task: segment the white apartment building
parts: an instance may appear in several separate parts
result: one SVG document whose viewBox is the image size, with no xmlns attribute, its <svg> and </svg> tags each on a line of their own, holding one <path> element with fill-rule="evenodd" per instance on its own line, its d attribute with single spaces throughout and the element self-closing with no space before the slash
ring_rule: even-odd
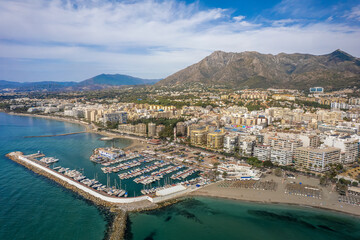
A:
<svg viewBox="0 0 360 240">
<path fill-rule="evenodd" d="M 342 137 L 338 135 L 329 135 L 331 136 L 327 136 L 324 142 L 325 145 L 331 147 L 335 147 L 341 149 L 341 151 L 340 158 L 341 162 L 345 164 L 354 162 L 358 160 L 359 156 L 359 140 L 355 138 L 347 137 L 349 136 L 343 137 Z"/>
<path fill-rule="evenodd" d="M 271 154 L 271 146 L 267 145 L 256 145 L 254 148 L 254 152 L 253 156 L 257 158 L 261 161 L 265 161 L 270 160 Z"/>
<path fill-rule="evenodd" d="M 293 163 L 293 151 L 292 151 L 288 149 L 272 148 L 271 151 L 270 157 L 271 162 L 280 165 L 289 165 Z"/>
</svg>

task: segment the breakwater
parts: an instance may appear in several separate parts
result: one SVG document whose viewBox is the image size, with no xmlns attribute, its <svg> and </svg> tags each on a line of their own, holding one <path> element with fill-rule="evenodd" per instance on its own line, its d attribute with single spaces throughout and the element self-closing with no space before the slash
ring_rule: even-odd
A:
<svg viewBox="0 0 360 240">
<path fill-rule="evenodd" d="M 39 174 L 44 176 L 57 182 L 63 186 L 74 191 L 78 193 L 84 197 L 94 202 L 99 205 L 111 207 L 120 205 L 125 204 L 139 203 L 140 207 L 144 207 L 142 203 L 147 202 L 150 204 L 153 202 L 153 198 L 148 196 L 144 196 L 129 198 L 122 198 L 107 196 L 104 194 L 100 193 L 93 189 L 72 179 L 61 174 L 47 167 L 42 164 L 30 159 L 25 156 L 20 152 L 13 152 L 6 155 L 7 157 L 16 162 Z"/>
<path fill-rule="evenodd" d="M 11 152 L 6 155 L 6 157 L 36 173 L 54 181 L 66 188 L 78 194 L 98 206 L 104 207 L 110 210 L 115 216 L 111 224 L 109 231 L 109 239 L 123 239 L 126 227 L 127 213 L 130 212 L 137 212 L 156 209 L 175 203 L 177 200 L 173 198 L 164 198 L 154 199 L 148 196 L 144 196 L 131 198 L 120 198 L 103 195 L 87 186 L 82 184 L 47 167 L 47 165 L 36 160 L 32 159 L 31 155 L 26 157 L 22 152 Z"/>
</svg>

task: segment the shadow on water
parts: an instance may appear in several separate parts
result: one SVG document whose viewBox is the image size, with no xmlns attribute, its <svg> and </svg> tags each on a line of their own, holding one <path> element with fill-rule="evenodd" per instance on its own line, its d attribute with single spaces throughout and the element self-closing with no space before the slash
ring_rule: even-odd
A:
<svg viewBox="0 0 360 240">
<path fill-rule="evenodd" d="M 175 216 L 181 216 L 194 221 L 195 222 L 200 224 L 204 224 L 203 223 L 194 213 L 195 212 L 204 212 L 208 214 L 206 215 L 213 215 L 218 214 L 218 212 L 207 206 L 207 204 L 199 200 L 192 198 L 188 198 L 182 201 L 181 201 L 176 204 L 167 206 L 160 209 L 158 209 L 146 212 L 145 214 L 159 217 L 164 219 L 164 223 L 169 221 Z"/>
<path fill-rule="evenodd" d="M 156 236 L 156 231 L 151 232 L 148 236 L 147 236 L 143 239 L 145 240 L 154 240 L 155 234 Z"/>
<path fill-rule="evenodd" d="M 208 211 L 211 209 L 206 207 L 206 204 L 203 203 L 195 199 L 191 198 L 182 201 L 176 204 L 167 206 L 160 209 L 158 209 L 146 212 L 145 214 L 154 216 L 162 218 L 164 218 L 164 222 L 167 222 L 171 220 L 173 216 L 181 216 L 194 221 L 195 222 L 202 224 L 202 221 L 192 212 L 195 212 L 200 209 L 200 210 L 204 210 Z M 192 209 L 191 213 L 188 209 Z"/>
<path fill-rule="evenodd" d="M 133 240 L 132 225 L 132 223 L 129 216 L 127 218 L 126 224 L 126 228 L 125 232 L 124 237 L 125 240 Z"/>
<path fill-rule="evenodd" d="M 294 223 L 299 224 L 307 228 L 315 230 L 322 230 L 331 232 L 335 233 L 344 234 L 341 232 L 345 229 L 342 227 L 349 223 L 339 222 L 342 220 L 335 217 L 322 216 L 320 215 L 314 216 L 309 219 L 315 223 L 313 224 L 302 219 L 307 216 L 299 217 L 298 215 L 294 215 L 290 213 L 283 214 L 279 214 L 267 211 L 259 210 L 248 210 L 249 214 L 254 216 L 263 218 L 268 219 L 272 221 L 279 221 L 290 222 Z M 316 222 L 322 222 L 322 224 L 316 224 Z M 352 224 L 346 226 L 351 228 Z M 339 231 L 336 229 L 342 229 Z"/>
</svg>

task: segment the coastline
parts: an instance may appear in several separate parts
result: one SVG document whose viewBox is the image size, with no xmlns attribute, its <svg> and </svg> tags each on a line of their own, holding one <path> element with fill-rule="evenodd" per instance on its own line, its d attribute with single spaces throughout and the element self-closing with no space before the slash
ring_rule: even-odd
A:
<svg viewBox="0 0 360 240">
<path fill-rule="evenodd" d="M 311 208 L 323 210 L 346 215 L 350 215 L 351 216 L 360 218 L 360 213 L 358 213 L 343 211 L 337 209 L 319 206 L 314 206 L 305 204 L 301 204 L 288 202 L 278 202 L 272 201 L 272 202 L 253 200 L 245 200 L 240 198 L 236 198 L 223 196 L 217 195 L 203 194 L 199 194 L 195 193 L 188 197 L 201 197 L 212 198 L 221 199 L 232 200 L 240 202 L 249 203 L 255 203 L 269 205 L 279 205 L 296 207 L 305 208 Z"/>
<path fill-rule="evenodd" d="M 228 199 L 245 202 L 251 202 L 265 204 L 277 204 L 320 209 L 337 213 L 345 214 L 357 217 L 360 217 L 360 207 L 350 205 L 343 203 L 339 203 L 333 194 L 331 188 L 324 188 L 324 197 L 322 200 L 285 194 L 282 188 L 277 189 L 277 191 L 264 191 L 251 189 L 221 188 L 216 186 L 219 182 L 204 187 L 184 196 L 173 199 L 173 204 L 184 197 L 196 197 L 196 196 Z M 104 131 L 94 131 L 91 127 L 89 130 L 90 124 L 78 120 L 58 117 L 30 114 L 6 113 L 12 115 L 16 115 L 30 117 L 39 117 L 54 120 L 79 124 L 84 126 L 87 132 L 95 133 L 103 136 L 107 136 L 115 138 L 121 138 L 133 140 L 131 144 L 124 149 L 128 150 L 144 146 L 139 138 L 125 135 L 120 136 L 115 133 Z M 119 220 L 120 218 L 122 222 L 125 217 L 116 217 L 116 215 L 110 223 L 109 221 L 109 237 L 113 236 L 114 233 L 121 229 L 122 233 L 119 234 L 123 236 L 125 230 L 118 225 L 125 226 Z M 140 209 L 130 209 L 133 207 L 124 207 L 127 208 L 124 212 L 143 211 L 164 207 L 168 204 L 157 204 L 159 205 Z M 123 207 L 125 206 L 116 206 L 114 212 L 107 207 L 109 212 L 122 215 Z M 76 193 L 100 207 L 103 204 L 97 204 L 93 201 L 82 194 L 73 190 Z M 315 178 L 310 178 L 310 179 L 314 185 Z M 330 196 L 331 194 L 331 198 L 325 198 Z M 119 236 L 117 232 L 115 236 Z M 274 193 L 277 195 L 271 194 L 268 193 Z"/>
<path fill-rule="evenodd" d="M 234 187 L 224 188 L 218 187 L 219 182 L 213 184 L 206 186 L 191 193 L 190 196 L 209 197 L 215 198 L 228 199 L 245 202 L 249 202 L 265 204 L 271 204 L 295 206 L 319 209 L 360 217 L 360 207 L 338 202 L 337 197 L 337 193 L 331 192 L 330 187 L 323 188 L 323 199 L 316 199 L 311 197 L 291 195 L 285 193 L 283 187 L 280 185 L 276 191 L 248 189 L 240 188 L 232 188 Z M 318 179 L 309 179 L 313 181 Z"/>
<path fill-rule="evenodd" d="M 126 139 L 131 141 L 130 145 L 124 148 L 124 150 L 133 150 L 143 146 L 145 144 L 145 139 L 141 139 L 141 138 L 124 135 L 120 135 L 112 132 L 104 131 L 95 131 L 93 128 L 92 124 L 82 121 L 79 120 L 62 117 L 45 115 L 31 114 L 23 113 L 3 112 L 10 115 L 20 116 L 31 117 L 42 118 L 46 119 L 59 121 L 71 123 L 82 125 L 84 127 L 86 132 L 98 134 L 105 137 L 120 138 Z"/>
</svg>

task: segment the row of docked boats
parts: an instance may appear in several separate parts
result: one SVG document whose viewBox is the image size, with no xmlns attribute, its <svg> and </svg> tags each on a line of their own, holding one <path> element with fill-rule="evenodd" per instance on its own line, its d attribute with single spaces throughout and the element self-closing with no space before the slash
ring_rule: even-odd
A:
<svg viewBox="0 0 360 240">
<path fill-rule="evenodd" d="M 146 176 L 142 176 L 135 179 L 133 181 L 137 183 L 142 183 L 140 184 L 146 185 L 152 183 L 161 179 L 166 175 L 179 170 L 186 166 L 180 165 L 174 165 L 176 166 L 171 166 L 161 169 L 160 169 L 157 171 L 152 172 L 150 175 Z"/>
<path fill-rule="evenodd" d="M 39 160 L 39 161 L 47 164 L 51 164 L 55 163 L 59 161 L 59 159 L 52 157 L 44 157 Z"/>
<path fill-rule="evenodd" d="M 91 161 L 98 163 L 104 166 L 108 166 L 122 162 L 131 160 L 137 158 L 142 156 L 140 154 L 134 153 L 127 154 L 126 156 L 117 158 L 115 159 L 111 159 L 105 156 L 104 156 L 94 153 L 90 158 Z M 94 152 L 96 152 L 95 149 Z"/>
<path fill-rule="evenodd" d="M 119 165 L 111 167 L 102 167 L 101 170 L 105 173 L 119 172 L 121 170 L 125 170 L 136 167 L 136 166 L 140 166 L 141 164 L 145 162 L 148 163 L 155 160 L 155 158 L 145 157 L 146 158 L 137 159 L 129 162 L 121 163 Z"/>
<path fill-rule="evenodd" d="M 65 168 L 60 166 L 56 167 L 52 169 L 55 170 L 64 175 L 74 179 L 74 180 L 79 182 L 98 191 L 101 191 L 111 196 L 122 197 L 127 197 L 128 193 L 124 190 L 120 189 L 118 189 L 115 187 L 106 187 L 108 186 L 102 184 L 98 181 L 95 179 L 90 179 L 83 175 L 80 171 L 74 170 L 70 170 L 69 168 Z"/>
<path fill-rule="evenodd" d="M 137 168 L 124 173 L 118 174 L 119 178 L 122 179 L 127 179 L 139 176 L 144 174 L 155 170 L 162 167 L 166 166 L 170 164 L 169 162 L 157 161 L 150 165 L 143 168 Z"/>
<path fill-rule="evenodd" d="M 170 178 L 174 180 L 176 179 L 177 180 L 185 179 L 187 177 L 193 174 L 198 171 L 199 171 L 199 170 L 192 168 L 188 168 L 190 169 L 187 169 L 183 171 L 181 171 L 172 175 Z"/>
</svg>

